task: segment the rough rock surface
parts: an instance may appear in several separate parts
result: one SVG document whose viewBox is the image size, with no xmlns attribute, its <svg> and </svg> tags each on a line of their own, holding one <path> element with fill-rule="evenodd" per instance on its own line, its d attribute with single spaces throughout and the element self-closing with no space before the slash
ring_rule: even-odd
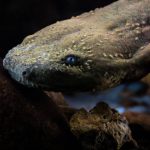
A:
<svg viewBox="0 0 150 150">
<path fill-rule="evenodd" d="M 112 109 L 105 103 L 101 102 L 102 103 L 97 104 L 97 106 L 88 112 L 86 110 L 82 109 L 73 115 L 73 116 L 70 121 L 70 124 L 72 132 L 74 133 L 81 143 L 84 149 L 90 150 L 94 150 L 101 149 L 107 150 L 113 149 L 111 150 L 120 149 L 124 144 L 128 143 L 132 143 L 133 145 L 137 145 L 136 144 L 131 135 L 131 131 L 125 118 L 119 114 L 119 113 Z"/>
<path fill-rule="evenodd" d="M 56 105 L 50 98 L 46 96 L 46 94 L 38 90 L 34 89 L 27 89 L 17 84 L 9 78 L 9 76 L 4 71 L 2 67 L 0 67 L 0 149 L 3 150 L 11 150 L 9 149 L 22 150 L 32 149 L 39 150 L 54 150 L 79 149 L 78 144 L 76 140 L 70 131 L 68 124 L 65 118 L 60 110 Z"/>
</svg>

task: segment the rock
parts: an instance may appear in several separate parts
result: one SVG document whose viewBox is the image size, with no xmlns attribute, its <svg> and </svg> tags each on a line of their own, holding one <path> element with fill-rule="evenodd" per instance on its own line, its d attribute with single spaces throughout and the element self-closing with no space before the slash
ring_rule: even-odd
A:
<svg viewBox="0 0 150 150">
<path fill-rule="evenodd" d="M 143 113 L 133 112 L 127 112 L 123 114 L 125 115 L 127 119 L 130 124 L 135 124 L 139 125 L 145 129 L 146 130 L 150 132 L 150 114 Z"/>
<path fill-rule="evenodd" d="M 146 83 L 140 82 L 132 82 L 134 83 L 126 84 L 126 85 L 122 92 L 121 94 L 120 92 L 120 96 L 126 99 L 129 98 L 136 97 L 137 96 L 141 96 L 145 94 L 149 88 L 149 87 Z"/>
<path fill-rule="evenodd" d="M 137 112 L 138 110 L 139 112 L 138 107 L 143 107 L 143 110 L 145 107 L 145 111 L 149 111 L 150 107 L 150 104 L 143 100 L 142 102 L 142 97 L 139 101 L 139 99 L 134 99 L 130 98 L 132 99 L 129 98 L 127 99 L 122 99 L 120 102 L 121 105 L 126 108 L 126 111 L 128 109 L 137 108 Z"/>
<path fill-rule="evenodd" d="M 150 141 L 149 143 L 150 137 L 150 114 L 133 112 L 127 112 L 123 114 L 126 116 L 126 117 L 129 123 L 129 125 L 132 131 L 132 134 L 134 138 L 137 142 L 139 146 L 139 150 L 149 150 L 150 148 Z"/>
<path fill-rule="evenodd" d="M 65 100 L 64 97 L 61 92 L 56 92 L 58 93 L 54 92 L 51 92 L 47 91 L 45 92 L 50 98 L 51 99 L 59 106 L 68 106 L 68 105 Z"/>
<path fill-rule="evenodd" d="M 135 148 L 136 143 L 133 139 L 131 135 L 131 131 L 125 118 L 122 116 L 116 111 L 112 109 L 105 103 L 101 102 L 102 103 L 97 104 L 97 106 L 88 112 L 86 110 L 82 109 L 73 115 L 70 121 L 71 130 L 81 143 L 84 149 L 89 150 L 95 150 L 99 149 L 103 150 L 111 150 L 120 149 L 124 144 L 128 143 L 132 143 L 132 147 L 133 145 Z"/>
<path fill-rule="evenodd" d="M 10 78 L 1 66 L 0 69 L 0 149 L 3 150 L 11 150 L 9 149 L 22 150 L 32 149 L 39 150 L 54 150 L 80 149 L 79 145 L 71 132 L 68 124 L 62 112 L 52 100 L 43 92 L 39 90 L 35 89 L 29 89 L 25 88 L 11 80 Z"/>
<path fill-rule="evenodd" d="M 57 92 L 51 92 L 47 91 L 45 92 L 50 98 L 51 99 L 52 99 L 60 109 L 63 113 L 67 119 L 69 121 L 73 115 L 74 114 L 79 110 L 75 108 L 69 106 L 65 100 L 63 94 L 60 92 L 55 93 Z"/>
<path fill-rule="evenodd" d="M 80 110 L 72 107 L 66 106 L 59 106 L 59 107 L 62 111 L 66 117 L 69 122 L 71 118 L 77 111 L 78 111 Z"/>
<path fill-rule="evenodd" d="M 150 87 L 150 73 L 142 79 L 142 82 L 148 84 Z"/>
</svg>

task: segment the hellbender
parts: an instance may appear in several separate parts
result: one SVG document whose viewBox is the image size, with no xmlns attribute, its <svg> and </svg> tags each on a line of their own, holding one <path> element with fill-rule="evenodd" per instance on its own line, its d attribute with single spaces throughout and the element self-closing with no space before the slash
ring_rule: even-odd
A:
<svg viewBox="0 0 150 150">
<path fill-rule="evenodd" d="M 20 83 L 29 87 L 36 87 L 56 91 L 84 91 L 94 89 L 102 90 L 117 86 L 122 83 L 137 80 L 141 78 L 150 72 L 149 63 L 150 65 L 150 0 L 120 0 L 103 8 L 100 8 L 67 20 L 58 22 L 43 29 L 25 38 L 22 43 L 11 49 L 3 60 L 3 66 L 9 72 L 13 79 L 14 79 Z"/>
</svg>

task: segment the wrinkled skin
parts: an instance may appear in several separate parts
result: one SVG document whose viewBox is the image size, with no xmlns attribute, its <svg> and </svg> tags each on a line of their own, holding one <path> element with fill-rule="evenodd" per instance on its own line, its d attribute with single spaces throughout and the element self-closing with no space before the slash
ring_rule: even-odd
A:
<svg viewBox="0 0 150 150">
<path fill-rule="evenodd" d="M 150 71 L 149 67 L 150 59 L 150 4 L 150 0 L 121 0 L 104 8 L 98 9 L 64 21 L 58 22 L 43 29 L 32 35 L 25 38 L 22 43 L 9 51 L 3 62 L 4 68 L 7 69 L 13 78 L 20 83 L 29 87 L 37 87 L 55 91 L 85 91 L 93 89 L 97 89 L 102 90 L 116 86 L 122 83 L 139 79 L 146 75 Z"/>
</svg>

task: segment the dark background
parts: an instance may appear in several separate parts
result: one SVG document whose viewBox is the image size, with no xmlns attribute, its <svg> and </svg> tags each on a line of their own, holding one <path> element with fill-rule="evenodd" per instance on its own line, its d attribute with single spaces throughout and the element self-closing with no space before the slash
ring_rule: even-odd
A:
<svg viewBox="0 0 150 150">
<path fill-rule="evenodd" d="M 100 7 L 107 5 L 116 0 L 0 0 L 0 55 L 2 58 L 6 54 L 8 50 L 18 44 L 22 41 L 24 37 L 37 31 L 38 30 L 59 20 L 63 20 L 72 17 L 70 16 L 75 16 L 87 11 Z"/>
</svg>

